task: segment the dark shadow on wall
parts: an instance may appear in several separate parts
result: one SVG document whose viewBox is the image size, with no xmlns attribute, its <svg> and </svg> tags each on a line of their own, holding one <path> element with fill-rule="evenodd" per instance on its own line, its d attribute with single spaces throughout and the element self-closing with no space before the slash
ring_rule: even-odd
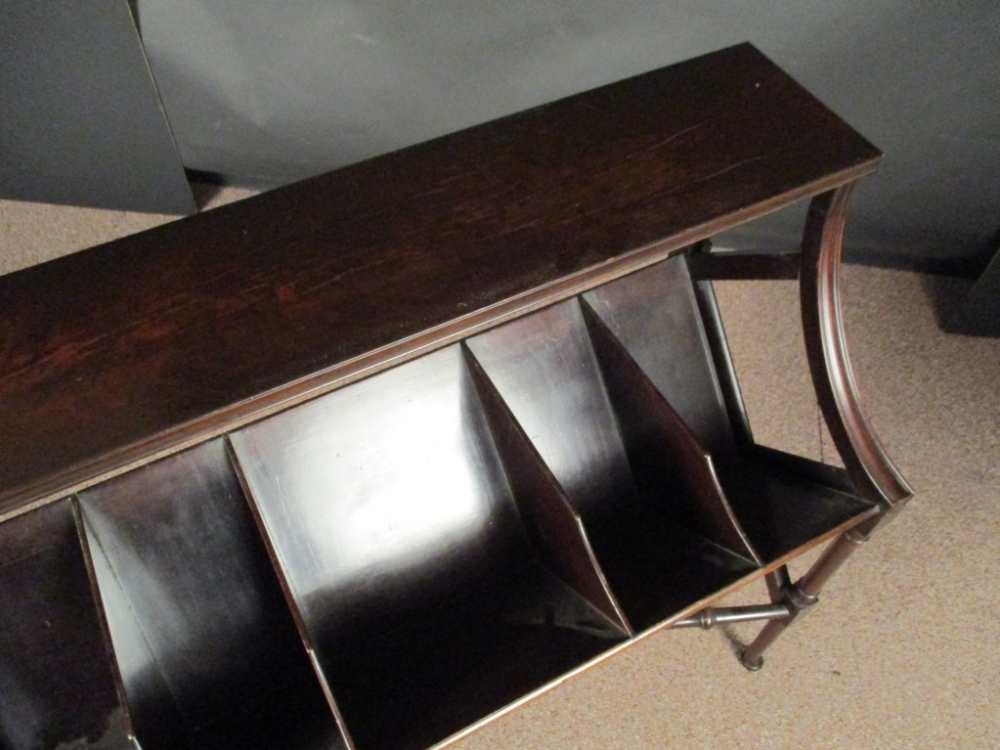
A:
<svg viewBox="0 0 1000 750">
<path fill-rule="evenodd" d="M 187 169 L 185 171 L 188 180 L 199 212 L 203 210 L 222 190 L 226 185 L 226 181 L 219 174 Z"/>
<path fill-rule="evenodd" d="M 978 336 L 1000 337 L 1000 250 L 997 250 L 981 275 L 957 307 L 946 319 L 942 326 L 947 332 Z"/>
<path fill-rule="evenodd" d="M 949 322 L 958 310 L 974 284 L 971 279 L 940 275 L 927 275 L 921 281 L 921 287 L 932 308 L 939 328 L 946 330 Z"/>
</svg>

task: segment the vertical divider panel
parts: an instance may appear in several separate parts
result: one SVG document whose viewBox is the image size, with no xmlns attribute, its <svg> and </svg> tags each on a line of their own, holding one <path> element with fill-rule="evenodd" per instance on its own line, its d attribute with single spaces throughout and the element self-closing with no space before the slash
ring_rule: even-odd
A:
<svg viewBox="0 0 1000 750">
<path fill-rule="evenodd" d="M 77 513 L 80 537 L 88 562 L 93 588 L 100 603 L 100 611 L 121 696 L 126 703 L 136 737 L 140 738 L 145 750 L 157 750 L 161 748 L 182 747 L 186 744 L 182 717 L 173 701 L 156 700 L 158 696 L 169 695 L 171 689 L 158 665 L 125 593 L 117 581 L 102 547 L 97 541 L 77 501 Z"/>
<path fill-rule="evenodd" d="M 755 444 L 749 418 L 740 388 L 734 363 L 731 356 L 720 309 L 711 279 L 694 282 L 692 287 L 700 317 L 703 324 L 711 357 L 723 396 L 725 406 L 738 448 L 747 448 Z"/>
<path fill-rule="evenodd" d="M 0 524 L 0 746 L 7 750 L 34 750 L 42 748 L 98 745 L 109 750 L 135 748 L 129 716 L 121 702 L 97 602 L 93 592 L 71 500 L 65 499 Z"/>
<path fill-rule="evenodd" d="M 769 563 L 788 555 L 801 546 L 852 521 L 869 509 L 849 483 L 845 483 L 837 472 L 754 444 L 710 281 L 692 282 L 685 255 L 680 255 L 585 293 L 582 298 L 596 317 L 708 451 L 728 504 L 759 558 Z"/>
<path fill-rule="evenodd" d="M 579 513 L 575 511 L 554 477 L 472 352 L 463 344 L 462 351 L 484 409 L 516 502 L 531 536 L 544 561 L 558 576 L 619 627 L 626 636 L 635 632 L 609 586 L 603 571 L 595 556 Z"/>
<path fill-rule="evenodd" d="M 744 430 L 738 414 L 730 414 L 728 407 L 733 397 L 730 386 L 736 388 L 735 399 L 739 399 L 732 370 L 723 373 L 726 379 L 720 383 L 720 370 L 714 361 L 714 348 L 717 343 L 724 349 L 724 341 L 715 343 L 706 328 L 685 255 L 675 255 L 662 262 L 608 283 L 584 294 L 582 298 L 632 357 L 708 451 L 722 464 L 738 460 L 738 446 L 734 430 L 734 420 L 740 433 Z"/>
<path fill-rule="evenodd" d="M 238 452 L 227 434 L 225 441 L 227 456 L 237 476 L 277 579 L 299 636 L 308 656 L 311 668 L 322 690 L 325 699 L 334 717 L 345 749 L 355 750 L 356 746 L 347 727 L 332 689 L 316 651 L 316 646 L 304 619 L 303 614 L 287 576 L 285 568 L 271 538 L 257 503 L 253 499 Z"/>
<path fill-rule="evenodd" d="M 215 440 L 106 482 L 79 494 L 82 519 L 97 583 L 126 696 L 144 750 L 171 749 L 177 747 L 223 749 L 294 747 L 309 750 L 328 750 L 346 745 L 326 704 L 285 604 L 221 439 Z"/>
<path fill-rule="evenodd" d="M 248 493 L 271 545 L 318 666 L 359 750 L 416 750 L 432 746 L 580 666 L 628 637 L 628 630 L 549 569 L 518 506 L 481 396 L 459 345 L 446 347 L 241 429 L 229 436 Z"/>
<path fill-rule="evenodd" d="M 757 568 L 740 544 L 735 551 L 684 525 L 672 504 L 651 502 L 638 483 L 629 446 L 625 439 L 579 302 L 572 298 L 469 339 L 467 346 L 566 498 L 582 520 L 595 555 L 619 604 L 636 631 L 653 627 L 737 581 Z M 667 452 L 671 446 L 656 435 L 659 450 Z M 694 501 L 679 498 L 682 507 Z"/>
<path fill-rule="evenodd" d="M 654 502 L 680 523 L 714 542 L 761 565 L 762 561 L 733 513 L 715 471 L 711 456 L 700 444 L 695 435 L 583 298 L 580 302 L 588 330 L 621 431 L 637 483 L 643 496 Z"/>
</svg>

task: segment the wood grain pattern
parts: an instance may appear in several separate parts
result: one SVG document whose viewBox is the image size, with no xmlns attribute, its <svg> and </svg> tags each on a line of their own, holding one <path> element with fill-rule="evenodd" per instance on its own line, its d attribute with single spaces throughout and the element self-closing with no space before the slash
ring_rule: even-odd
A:
<svg viewBox="0 0 1000 750">
<path fill-rule="evenodd" d="M 121 465 L 139 463 L 188 439 L 218 434 L 230 423 L 376 371 L 657 260 L 688 243 L 868 173 L 878 162 L 879 152 L 749 45 L 740 45 L 373 160 L 0 279 L 0 513 Z"/>
</svg>

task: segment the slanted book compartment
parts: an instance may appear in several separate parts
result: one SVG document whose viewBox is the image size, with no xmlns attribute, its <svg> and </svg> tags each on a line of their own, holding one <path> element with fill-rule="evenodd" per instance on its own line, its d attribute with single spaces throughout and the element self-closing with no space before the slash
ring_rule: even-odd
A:
<svg viewBox="0 0 1000 750">
<path fill-rule="evenodd" d="M 291 602 L 331 701 L 358 750 L 406 750 L 431 746 L 577 667 L 629 636 L 587 552 L 586 540 L 570 515 L 546 498 L 536 504 L 537 476 L 508 476 L 460 347 L 450 346 L 245 428 L 230 436 L 232 450 Z"/>
<path fill-rule="evenodd" d="M 215 440 L 106 482 L 80 494 L 80 505 L 101 599 L 137 736 L 144 750 L 295 747 L 307 750 L 329 750 L 346 747 L 301 642 L 221 439 Z"/>
<path fill-rule="evenodd" d="M 733 372 L 730 366 L 717 366 L 696 296 L 715 301 L 710 282 L 699 282 L 704 288 L 695 290 L 684 255 L 679 255 L 585 293 L 582 298 L 594 327 L 607 331 L 642 373 L 633 387 L 652 387 L 664 397 L 711 454 L 723 493 L 762 563 L 770 565 L 796 555 L 805 547 L 826 540 L 877 512 L 875 504 L 859 495 L 844 470 L 753 443 L 750 435 L 737 435 L 724 392 L 728 391 L 740 412 L 743 408 L 736 380 L 722 380 Z M 726 350 L 724 331 L 718 330 L 718 348 Z"/>
<path fill-rule="evenodd" d="M 634 390 L 642 375 L 598 321 L 587 322 L 580 302 L 574 298 L 470 339 L 467 347 L 483 371 L 482 386 L 494 389 L 527 440 L 581 518 L 599 565 L 634 631 L 659 624 L 723 590 L 758 569 L 757 556 L 728 507 L 715 478 L 710 457 L 661 395 L 651 388 Z"/>
<path fill-rule="evenodd" d="M 7 750 L 34 750 L 41 748 L 98 746 L 112 750 L 134 749 L 128 713 L 120 701 L 113 665 L 108 659 L 107 637 L 93 593 L 76 511 L 71 499 L 64 499 L 0 524 L 0 746 Z"/>
</svg>

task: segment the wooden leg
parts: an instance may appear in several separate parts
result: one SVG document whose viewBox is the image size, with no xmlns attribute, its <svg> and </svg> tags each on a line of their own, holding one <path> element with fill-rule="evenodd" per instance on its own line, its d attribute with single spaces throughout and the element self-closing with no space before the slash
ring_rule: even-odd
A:
<svg viewBox="0 0 1000 750">
<path fill-rule="evenodd" d="M 797 583 L 783 586 L 781 601 L 789 608 L 789 614 L 786 618 L 772 620 L 767 623 L 755 639 L 741 654 L 741 662 L 748 670 L 755 671 L 763 667 L 763 653 L 785 630 L 796 618 L 816 604 L 822 588 L 857 548 L 867 540 L 867 536 L 856 529 L 852 529 L 839 536 L 827 549 L 821 557 Z"/>
<path fill-rule="evenodd" d="M 886 513 L 907 500 L 913 493 L 886 453 L 865 414 L 848 354 L 840 303 L 840 264 L 847 207 L 853 184 L 849 184 L 813 198 L 810 205 L 803 241 L 800 279 L 802 314 L 808 360 L 820 407 L 836 446 L 859 493 L 877 503 Z"/>
<path fill-rule="evenodd" d="M 898 511 L 912 495 L 912 491 L 886 454 L 864 411 L 847 350 L 840 301 L 840 263 L 847 208 L 853 183 L 815 197 L 810 204 L 803 240 L 800 278 L 802 314 L 808 360 L 820 408 L 849 474 L 859 494 L 878 504 L 882 512 L 873 519 L 839 536 L 805 575 L 793 585 L 788 580 L 786 571 L 768 578 L 772 599 L 786 604 L 791 611 L 787 618 L 770 621 L 742 654 L 741 661 L 748 669 L 755 670 L 762 666 L 764 652 L 798 616 L 814 605 L 823 586 L 874 529 Z"/>
</svg>

